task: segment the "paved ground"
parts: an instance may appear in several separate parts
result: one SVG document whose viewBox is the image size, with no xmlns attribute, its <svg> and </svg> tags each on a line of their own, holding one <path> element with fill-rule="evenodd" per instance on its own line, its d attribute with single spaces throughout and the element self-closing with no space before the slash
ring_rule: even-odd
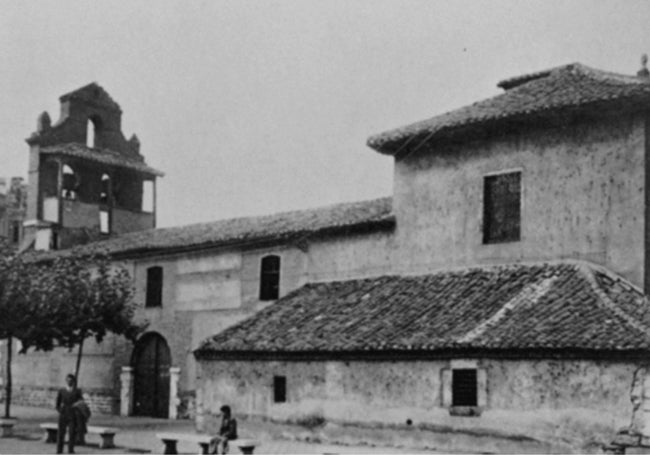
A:
<svg viewBox="0 0 650 455">
<path fill-rule="evenodd" d="M 97 453 L 107 454 L 122 453 L 162 453 L 162 443 L 156 438 L 155 433 L 163 431 L 184 432 L 194 432 L 193 423 L 187 419 L 174 421 L 140 417 L 125 417 L 93 415 L 89 425 L 118 427 L 120 431 L 115 437 L 116 449 L 98 449 L 99 435 L 87 435 L 88 445 L 76 448 L 76 453 L 92 454 Z M 39 424 L 45 422 L 56 422 L 56 412 L 48 409 L 12 406 L 12 415 L 18 418 L 14 431 L 14 438 L 0 438 L 0 454 L 31 454 L 54 453 L 56 449 L 55 444 L 44 444 Z M 255 429 L 247 422 L 240 422 L 240 436 L 244 435 L 259 440 L 260 444 L 256 449 L 255 453 L 292 454 L 296 453 L 311 454 L 386 453 L 419 453 L 412 450 L 407 451 L 394 448 L 359 446 L 347 446 L 309 443 L 277 439 L 261 439 L 255 436 Z M 198 446 L 187 443 L 178 443 L 179 453 L 197 453 Z M 237 449 L 231 447 L 230 453 L 237 453 Z"/>
</svg>

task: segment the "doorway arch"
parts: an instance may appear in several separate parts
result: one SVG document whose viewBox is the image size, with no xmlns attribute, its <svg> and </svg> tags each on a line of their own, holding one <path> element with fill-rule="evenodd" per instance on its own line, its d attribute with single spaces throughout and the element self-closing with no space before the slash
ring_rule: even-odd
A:
<svg viewBox="0 0 650 455">
<path fill-rule="evenodd" d="M 171 356 L 169 347 L 165 339 L 160 334 L 152 332 L 144 335 L 136 342 L 131 361 L 134 373 L 134 394 L 133 411 L 134 415 L 168 418 L 169 408 Z"/>
</svg>

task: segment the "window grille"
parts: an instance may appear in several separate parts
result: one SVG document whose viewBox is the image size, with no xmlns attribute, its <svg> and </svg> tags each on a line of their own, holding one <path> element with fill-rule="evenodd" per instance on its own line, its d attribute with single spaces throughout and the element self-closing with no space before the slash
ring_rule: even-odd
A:
<svg viewBox="0 0 650 455">
<path fill-rule="evenodd" d="M 520 241 L 521 211 L 521 172 L 514 172 L 485 177 L 484 186 L 483 239 L 484 244 Z"/>
<path fill-rule="evenodd" d="M 477 369 L 454 369 L 452 372 L 452 406 L 477 406 Z"/>
</svg>

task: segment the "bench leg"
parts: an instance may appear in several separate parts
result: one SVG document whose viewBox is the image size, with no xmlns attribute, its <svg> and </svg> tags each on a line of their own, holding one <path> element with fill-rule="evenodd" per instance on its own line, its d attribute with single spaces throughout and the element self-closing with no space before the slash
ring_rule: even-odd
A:
<svg viewBox="0 0 650 455">
<path fill-rule="evenodd" d="M 242 454 L 253 454 L 255 446 L 240 446 L 239 448 Z"/>
<path fill-rule="evenodd" d="M 178 454 L 177 447 L 177 441 L 175 440 L 163 440 L 164 445 L 164 449 L 163 454 Z"/>
<path fill-rule="evenodd" d="M 202 455 L 209 454 L 211 453 L 210 448 L 211 450 L 211 444 L 209 443 L 199 443 L 200 448 L 200 452 L 198 452 Z"/>
<path fill-rule="evenodd" d="M 44 436 L 44 442 L 47 443 L 54 443 L 57 441 L 58 429 L 54 428 L 51 429 L 49 428 L 45 430 L 46 432 Z"/>
<path fill-rule="evenodd" d="M 108 434 L 101 434 L 101 439 L 100 448 L 104 449 L 113 448 L 115 447 L 114 442 L 114 436 L 113 432 Z"/>
<path fill-rule="evenodd" d="M 13 434 L 13 424 L 9 425 L 0 425 L 0 438 L 11 437 Z"/>
</svg>

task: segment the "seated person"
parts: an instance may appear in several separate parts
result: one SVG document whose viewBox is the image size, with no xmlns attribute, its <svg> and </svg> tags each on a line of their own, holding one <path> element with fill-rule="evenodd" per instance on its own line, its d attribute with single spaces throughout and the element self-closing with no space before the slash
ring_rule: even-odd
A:
<svg viewBox="0 0 650 455">
<path fill-rule="evenodd" d="M 237 439 L 237 421 L 232 416 L 230 406 L 225 405 L 220 408 L 222 416 L 222 423 L 219 432 L 220 440 L 215 448 L 217 449 L 216 453 L 226 454 L 228 450 L 228 441 Z"/>
</svg>

